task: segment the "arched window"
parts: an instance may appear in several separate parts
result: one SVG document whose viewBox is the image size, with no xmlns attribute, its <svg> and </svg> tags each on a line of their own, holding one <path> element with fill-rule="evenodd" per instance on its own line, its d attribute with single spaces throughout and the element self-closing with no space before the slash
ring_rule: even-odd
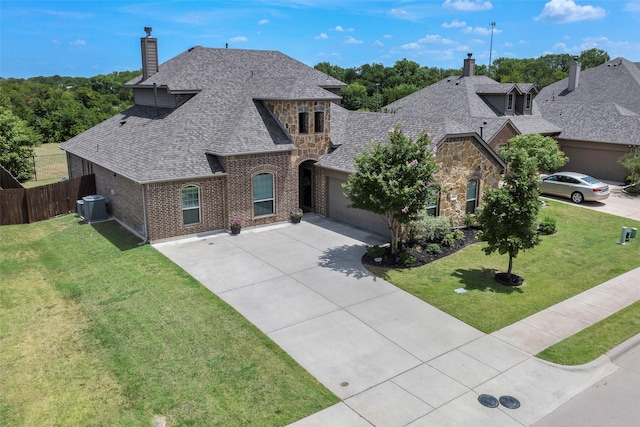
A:
<svg viewBox="0 0 640 427">
<path fill-rule="evenodd" d="M 253 179 L 253 195 L 254 217 L 260 216 L 269 215 L 274 213 L 274 176 L 270 173 L 260 173 L 262 174 L 255 175 Z"/>
<path fill-rule="evenodd" d="M 182 187 L 182 209 L 183 225 L 192 225 L 200 223 L 200 202 L 199 187 L 192 185 L 190 186 Z"/>
<path fill-rule="evenodd" d="M 479 183 L 478 179 L 470 179 L 467 184 L 466 205 L 466 213 L 471 214 L 475 213 L 475 211 L 478 205 L 478 197 Z"/>
</svg>

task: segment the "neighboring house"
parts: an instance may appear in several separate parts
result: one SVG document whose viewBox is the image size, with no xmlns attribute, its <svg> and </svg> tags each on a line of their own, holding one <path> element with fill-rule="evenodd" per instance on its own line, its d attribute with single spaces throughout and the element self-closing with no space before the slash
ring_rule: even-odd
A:
<svg viewBox="0 0 640 427">
<path fill-rule="evenodd" d="M 542 117 L 540 113 L 534 110 L 533 103 L 538 92 L 532 83 L 499 83 L 486 76 L 475 75 L 475 60 L 470 52 L 464 62 L 462 76 L 451 76 L 386 106 L 384 110 L 395 113 L 402 117 L 423 117 L 432 120 L 447 120 L 457 122 L 464 131 L 477 133 L 497 152 L 506 145 L 508 140 L 517 135 L 538 133 L 547 136 L 556 136 L 561 132 L 561 128 Z"/>
<path fill-rule="evenodd" d="M 640 148 L 640 63 L 635 63 L 622 58 L 616 58 L 601 65 L 581 71 L 581 65 L 576 59 L 570 66 L 569 77 L 543 88 L 534 102 L 534 111 L 563 130 L 557 137 L 560 148 L 569 156 L 569 163 L 562 169 L 582 172 L 601 179 L 623 182 L 628 172 L 617 162 L 624 153 Z"/>
<path fill-rule="evenodd" d="M 380 217 L 348 207 L 341 185 L 354 170 L 353 158 L 373 138 L 384 141 L 389 129 L 401 122 L 410 137 L 429 129 L 438 148 L 437 160 L 442 167 L 438 177 L 445 191 L 433 199 L 430 213 L 451 216 L 459 225 L 467 212 L 473 212 L 480 201 L 480 190 L 485 187 L 496 187 L 505 164 L 476 132 L 463 128 L 454 120 L 392 114 L 350 112 L 339 106 L 341 89 L 347 85 L 279 52 L 194 47 L 158 66 L 157 39 L 150 36 L 151 28 L 141 40 L 143 75 L 127 83 L 134 91 L 135 105 L 64 143 L 62 147 L 67 153 L 70 177 L 95 173 L 97 192 L 105 197 L 112 216 L 148 241 L 228 229 L 232 220 L 239 219 L 244 227 L 288 221 L 291 211 L 300 208 L 387 234 L 387 228 Z"/>
</svg>

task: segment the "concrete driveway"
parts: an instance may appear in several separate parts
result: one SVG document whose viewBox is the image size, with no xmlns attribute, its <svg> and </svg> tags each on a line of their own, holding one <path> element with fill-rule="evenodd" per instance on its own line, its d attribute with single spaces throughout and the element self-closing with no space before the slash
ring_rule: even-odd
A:
<svg viewBox="0 0 640 427">
<path fill-rule="evenodd" d="M 608 183 L 610 188 L 610 196 L 605 200 L 601 202 L 584 202 L 578 205 L 574 204 L 567 199 L 544 195 L 545 198 L 556 200 L 582 207 L 632 219 L 640 221 L 640 197 L 627 194 L 623 191 L 623 186 L 612 183 Z"/>
<path fill-rule="evenodd" d="M 532 424 L 616 369 L 616 365 L 603 361 L 579 369 L 563 368 L 536 359 L 529 353 L 499 336 L 486 335 L 371 274 L 362 267 L 360 259 L 367 245 L 383 243 L 385 238 L 340 223 L 306 214 L 301 225 L 285 224 L 243 231 L 239 236 L 220 234 L 159 243 L 154 246 L 251 321 L 329 389 L 341 398 L 342 402 L 294 424 L 298 426 L 344 426 L 464 425 L 519 426 Z M 522 404 L 518 409 L 484 407 L 477 401 L 480 394 L 515 396 Z"/>
</svg>

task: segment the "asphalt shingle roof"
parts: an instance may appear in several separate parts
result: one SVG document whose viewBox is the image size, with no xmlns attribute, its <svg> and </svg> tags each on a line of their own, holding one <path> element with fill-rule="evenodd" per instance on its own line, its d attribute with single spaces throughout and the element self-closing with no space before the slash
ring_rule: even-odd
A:
<svg viewBox="0 0 640 427">
<path fill-rule="evenodd" d="M 473 76 L 451 76 L 386 106 L 385 109 L 400 115 L 421 116 L 427 117 L 435 121 L 450 121 L 454 120 L 460 124 L 465 132 L 473 132 L 480 133 L 480 127 L 483 126 L 483 138 L 489 142 L 508 120 L 522 133 L 537 133 L 546 134 L 559 133 L 561 129 L 546 120 L 540 114 L 505 116 L 496 110 L 483 100 L 480 94 L 505 94 L 515 88 L 524 94 L 533 88 L 533 84 L 519 83 L 499 83 L 486 76 L 475 75 Z"/>
<path fill-rule="evenodd" d="M 105 121 L 64 143 L 63 149 L 140 183 L 207 176 L 223 172 L 219 162 L 212 157 L 262 152 L 289 151 L 295 148 L 290 138 L 264 105 L 263 100 L 339 100 L 340 97 L 325 89 L 342 87 L 346 85 L 279 52 L 226 49 L 211 49 L 196 47 L 162 64 L 157 73 L 142 83 L 139 77 L 127 83 L 131 87 L 150 87 L 154 83 L 173 92 L 191 93 L 196 95 L 176 109 L 158 109 L 137 105 Z"/>
<path fill-rule="evenodd" d="M 640 144 L 640 65 L 622 58 L 616 58 L 606 63 L 580 72 L 577 89 L 568 92 L 568 77 L 542 89 L 534 101 L 534 109 L 547 120 L 562 128 L 561 138 L 622 144 Z"/>
</svg>

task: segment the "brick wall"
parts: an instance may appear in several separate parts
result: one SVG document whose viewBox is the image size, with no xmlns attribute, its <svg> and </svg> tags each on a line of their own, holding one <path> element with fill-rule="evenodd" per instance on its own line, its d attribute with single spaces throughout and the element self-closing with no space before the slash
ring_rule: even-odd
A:
<svg viewBox="0 0 640 427">
<path fill-rule="evenodd" d="M 220 159 L 227 173 L 227 199 L 228 215 L 224 228 L 228 229 L 230 221 L 234 219 L 240 219 L 243 227 L 249 227 L 285 221 L 289 220 L 291 211 L 298 208 L 299 196 L 297 167 L 291 153 L 286 152 L 272 153 L 227 157 Z M 253 177 L 261 173 L 272 173 L 274 177 L 274 215 L 254 217 L 253 212 L 253 198 L 252 187 Z"/>
<path fill-rule="evenodd" d="M 509 124 L 507 124 L 495 135 L 489 143 L 490 147 L 497 153 L 499 153 L 499 147 L 504 144 L 508 144 L 508 140 L 520 134 Z"/>
<path fill-rule="evenodd" d="M 145 198 L 147 206 L 148 239 L 153 241 L 165 238 L 225 229 L 226 225 L 225 219 L 226 207 L 224 202 L 225 198 L 226 177 L 215 177 L 184 181 L 176 181 L 145 184 Z M 192 225 L 183 225 L 182 208 L 182 188 L 190 185 L 197 186 L 200 190 L 200 223 Z"/>
</svg>

